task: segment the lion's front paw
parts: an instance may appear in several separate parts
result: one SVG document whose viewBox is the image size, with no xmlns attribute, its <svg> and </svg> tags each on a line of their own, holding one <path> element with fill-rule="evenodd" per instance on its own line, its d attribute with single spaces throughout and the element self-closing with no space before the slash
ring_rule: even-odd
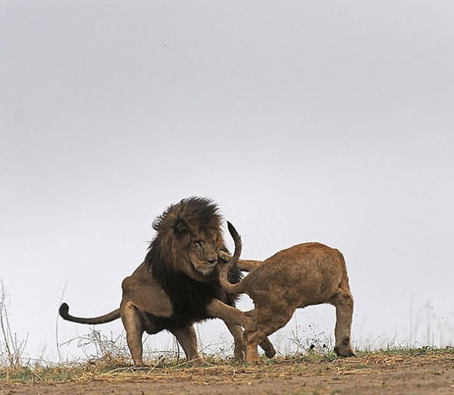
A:
<svg viewBox="0 0 454 395">
<path fill-rule="evenodd" d="M 349 347 L 343 348 L 339 347 L 335 347 L 334 350 L 337 356 L 345 358 L 350 357 L 356 357 L 356 355 L 354 351 Z"/>
<path fill-rule="evenodd" d="M 241 361 L 245 360 L 246 356 L 246 353 L 244 347 L 239 347 L 235 346 L 234 353 L 234 359 L 237 361 Z"/>
<path fill-rule="evenodd" d="M 194 366 L 199 367 L 204 366 L 209 364 L 202 358 L 200 357 L 198 358 L 197 358 L 190 360 L 187 361 L 188 364 Z"/>
<path fill-rule="evenodd" d="M 224 261 L 226 261 L 226 262 L 231 260 L 232 256 L 231 255 L 224 251 L 219 251 L 218 256 L 218 257 Z"/>
</svg>

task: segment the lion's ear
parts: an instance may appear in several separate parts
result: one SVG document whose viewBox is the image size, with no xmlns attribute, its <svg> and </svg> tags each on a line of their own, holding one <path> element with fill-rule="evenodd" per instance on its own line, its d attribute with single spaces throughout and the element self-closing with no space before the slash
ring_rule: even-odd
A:
<svg viewBox="0 0 454 395">
<path fill-rule="evenodd" d="M 174 232 L 177 234 L 181 234 L 189 231 L 189 227 L 185 220 L 179 220 L 176 224 L 174 228 Z"/>
</svg>

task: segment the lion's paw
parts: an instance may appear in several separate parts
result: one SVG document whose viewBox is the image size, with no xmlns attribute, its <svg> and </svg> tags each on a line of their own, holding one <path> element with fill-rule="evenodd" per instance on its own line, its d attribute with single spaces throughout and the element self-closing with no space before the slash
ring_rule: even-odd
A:
<svg viewBox="0 0 454 395">
<path fill-rule="evenodd" d="M 218 256 L 218 257 L 224 261 L 231 261 L 229 260 L 233 257 L 231 255 L 224 251 L 219 251 Z"/>
</svg>

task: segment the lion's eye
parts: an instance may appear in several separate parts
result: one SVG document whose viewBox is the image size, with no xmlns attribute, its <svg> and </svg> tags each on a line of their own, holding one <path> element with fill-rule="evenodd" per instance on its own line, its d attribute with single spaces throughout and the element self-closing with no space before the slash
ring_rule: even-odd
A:
<svg viewBox="0 0 454 395">
<path fill-rule="evenodd" d="M 202 247 L 202 244 L 204 244 L 200 241 L 194 241 L 194 244 L 198 247 Z"/>
</svg>

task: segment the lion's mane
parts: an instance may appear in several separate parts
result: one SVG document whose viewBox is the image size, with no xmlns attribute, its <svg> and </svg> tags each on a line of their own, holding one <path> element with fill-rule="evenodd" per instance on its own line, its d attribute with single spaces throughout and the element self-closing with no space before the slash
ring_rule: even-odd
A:
<svg viewBox="0 0 454 395">
<path fill-rule="evenodd" d="M 214 298 L 222 300 L 232 306 L 236 297 L 225 292 L 220 285 L 217 272 L 213 271 L 212 275 L 193 278 L 186 274 L 185 266 L 191 265 L 185 253 L 185 247 L 189 241 L 190 233 L 196 234 L 202 232 L 209 235 L 212 240 L 216 240 L 218 250 L 227 251 L 223 240 L 221 226 L 222 217 L 219 213 L 217 205 L 210 200 L 205 198 L 192 197 L 182 200 L 178 203 L 170 206 L 166 211 L 155 220 L 152 227 L 158 232 L 150 245 L 145 261 L 154 278 L 158 281 L 171 300 L 174 310 L 174 315 L 170 318 L 159 318 L 163 327 L 170 328 L 191 324 L 211 317 L 206 312 L 207 305 Z M 235 268 L 229 272 L 229 281 L 236 284 L 241 278 L 241 272 Z M 190 232 L 178 232 L 181 228 Z"/>
</svg>

